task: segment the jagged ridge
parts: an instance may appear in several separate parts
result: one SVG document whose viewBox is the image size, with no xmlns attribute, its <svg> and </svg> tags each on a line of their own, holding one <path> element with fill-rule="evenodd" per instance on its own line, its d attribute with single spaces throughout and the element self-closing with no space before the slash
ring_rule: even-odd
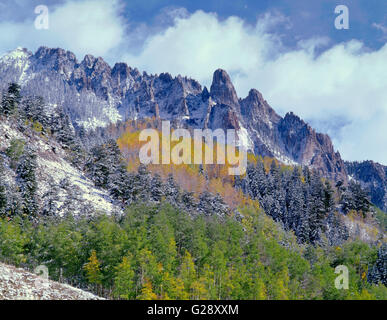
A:
<svg viewBox="0 0 387 320">
<path fill-rule="evenodd" d="M 173 121 L 174 125 L 195 128 L 219 128 L 240 130 L 239 142 L 256 154 L 274 157 L 288 164 L 299 164 L 311 166 L 328 178 L 345 181 L 347 177 L 345 167 L 339 153 L 335 152 L 330 138 L 326 135 L 316 133 L 308 124 L 290 112 L 283 118 L 278 115 L 264 99 L 259 91 L 252 89 L 245 99 L 238 98 L 235 89 L 227 72 L 220 69 L 215 71 L 210 91 L 192 79 L 180 76 L 174 77 L 167 73 L 156 75 L 148 75 L 130 67 L 123 63 L 116 63 L 112 69 L 102 58 L 86 55 L 82 61 L 78 62 L 74 54 L 65 50 L 42 47 L 34 54 L 25 49 L 18 49 L 0 59 L 0 81 L 3 88 L 11 81 L 21 83 L 23 93 L 30 95 L 39 94 L 51 105 L 62 105 L 69 114 L 75 126 L 90 129 L 107 126 L 120 120 L 154 117 Z"/>
</svg>

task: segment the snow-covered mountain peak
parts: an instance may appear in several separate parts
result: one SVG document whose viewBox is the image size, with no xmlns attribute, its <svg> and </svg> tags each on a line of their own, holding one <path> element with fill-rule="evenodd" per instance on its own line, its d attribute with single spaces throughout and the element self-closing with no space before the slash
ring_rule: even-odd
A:
<svg viewBox="0 0 387 320">
<path fill-rule="evenodd" d="M 0 61 L 2 62 L 21 61 L 19 60 L 23 61 L 27 59 L 31 56 L 32 56 L 32 53 L 25 48 L 19 47 L 14 50 L 10 51 L 6 53 L 2 56 L 0 57 Z"/>
<path fill-rule="evenodd" d="M 20 70 L 23 72 L 28 68 L 29 64 L 29 59 L 32 55 L 33 54 L 26 49 L 20 47 L 16 49 L 7 53 L 0 57 L 0 64 L 6 67 L 12 67 Z"/>
</svg>

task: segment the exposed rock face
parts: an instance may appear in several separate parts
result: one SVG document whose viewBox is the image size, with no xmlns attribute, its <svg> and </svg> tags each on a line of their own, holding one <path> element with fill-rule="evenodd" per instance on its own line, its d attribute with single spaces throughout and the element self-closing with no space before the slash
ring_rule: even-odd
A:
<svg viewBox="0 0 387 320">
<path fill-rule="evenodd" d="M 254 152 L 263 156 L 277 157 L 282 154 L 278 136 L 276 128 L 277 128 L 281 118 L 268 104 L 264 99 L 261 93 L 257 89 L 252 89 L 247 97 L 240 101 L 241 109 L 241 114 L 245 122 L 246 129 L 251 133 L 251 138 L 254 142 Z"/>
<path fill-rule="evenodd" d="M 23 94 L 40 95 L 51 105 L 62 105 L 69 114 L 74 125 L 88 129 L 106 126 L 119 120 L 153 117 L 164 120 L 172 120 L 175 126 L 194 128 L 229 129 L 241 130 L 238 139 L 244 146 L 257 154 L 275 157 L 284 163 L 310 165 L 329 178 L 346 180 L 346 170 L 339 153 L 335 153 L 330 138 L 325 135 L 316 133 L 313 129 L 297 116 L 291 113 L 282 118 L 272 109 L 259 91 L 252 89 L 246 99 L 239 99 L 229 76 L 225 70 L 219 69 L 215 71 L 210 91 L 204 88 L 195 80 L 182 76 L 173 77 L 167 73 L 156 75 L 141 74 L 137 69 L 133 69 L 124 63 L 118 63 L 112 68 L 102 59 L 87 55 L 78 63 L 74 54 L 66 50 L 42 47 L 34 54 L 24 49 L 19 49 L 0 58 L 0 88 L 4 89 L 10 81 L 15 81 L 21 83 Z"/>
<path fill-rule="evenodd" d="M 346 181 L 347 177 L 344 163 L 339 153 L 334 151 L 334 150 L 331 140 L 328 135 L 317 133 L 306 123 L 297 116 L 292 113 L 288 113 L 279 123 L 278 130 L 282 143 L 286 151 L 294 161 L 301 164 L 313 167 L 323 175 L 327 176 L 332 179 Z"/>
<path fill-rule="evenodd" d="M 241 100 L 241 112 L 244 117 L 253 120 L 253 122 L 260 122 L 265 127 L 267 133 L 272 129 L 273 125 L 277 125 L 281 118 L 268 104 L 259 91 L 255 89 L 251 89 L 248 96 L 245 99 Z"/>
<path fill-rule="evenodd" d="M 375 162 L 371 161 L 366 161 L 362 162 L 346 162 L 345 164 L 349 175 L 360 183 L 369 190 L 372 202 L 384 211 L 387 212 L 387 167 Z"/>
<path fill-rule="evenodd" d="M 209 119 L 209 128 L 215 130 L 221 128 L 225 130 L 230 129 L 240 130 L 240 122 L 237 114 L 231 106 L 223 104 L 217 104 L 213 107 L 212 107 Z"/>
<path fill-rule="evenodd" d="M 30 59 L 32 61 L 31 68 L 33 72 L 45 71 L 48 69 L 54 70 L 68 78 L 72 73 L 76 64 L 77 64 L 76 57 L 73 53 L 64 50 L 59 48 L 57 49 L 50 49 L 45 47 L 41 47 Z"/>
<path fill-rule="evenodd" d="M 222 128 L 226 130 L 231 129 L 239 130 L 241 121 L 240 108 L 236 91 L 227 72 L 221 69 L 219 69 L 214 72 L 212 85 L 211 86 L 209 98 L 210 96 L 213 103 L 210 111 L 208 127 L 212 129 Z M 207 96 L 207 93 L 203 94 Z"/>
<path fill-rule="evenodd" d="M 237 108 L 239 106 L 238 99 L 235 89 L 227 72 L 221 69 L 219 69 L 214 72 L 212 85 L 211 86 L 210 93 L 213 100 L 219 104 L 229 105 L 229 106 Z"/>
</svg>

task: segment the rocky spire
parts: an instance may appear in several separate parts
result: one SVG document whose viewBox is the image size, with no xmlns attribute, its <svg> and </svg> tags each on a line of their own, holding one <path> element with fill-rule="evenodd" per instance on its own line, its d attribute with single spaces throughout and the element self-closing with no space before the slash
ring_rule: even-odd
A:
<svg viewBox="0 0 387 320">
<path fill-rule="evenodd" d="M 239 107 L 238 98 L 234 87 L 229 76 L 225 70 L 219 69 L 214 72 L 213 81 L 210 90 L 210 94 L 214 101 L 219 104 L 223 104 L 234 107 Z"/>
<path fill-rule="evenodd" d="M 270 106 L 259 91 L 255 89 L 251 89 L 248 96 L 240 102 L 242 116 L 246 118 L 246 122 L 252 122 L 262 121 L 270 126 L 274 123 L 279 123 L 280 117 Z"/>
</svg>

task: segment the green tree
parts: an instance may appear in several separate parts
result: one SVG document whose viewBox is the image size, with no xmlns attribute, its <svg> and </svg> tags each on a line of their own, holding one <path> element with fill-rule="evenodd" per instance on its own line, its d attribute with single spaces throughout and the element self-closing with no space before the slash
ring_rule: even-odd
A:
<svg viewBox="0 0 387 320">
<path fill-rule="evenodd" d="M 15 222 L 10 221 L 6 218 L 0 219 L 0 256 L 3 261 L 14 264 L 18 265 L 23 262 L 25 262 L 24 247 L 27 243 L 26 235 L 24 231 L 21 226 L 21 221 L 17 218 Z"/>
<path fill-rule="evenodd" d="M 1 112 L 6 115 L 8 116 L 16 113 L 19 104 L 21 100 L 20 87 L 17 83 L 11 83 L 8 88 L 7 93 L 3 94 L 1 106 Z"/>
<path fill-rule="evenodd" d="M 185 289 L 190 295 L 191 298 L 192 296 L 192 287 L 196 279 L 197 275 L 194 262 L 192 257 L 190 253 L 187 251 L 185 251 L 180 269 L 180 277 L 182 280 L 184 284 Z"/>
<path fill-rule="evenodd" d="M 2 217 L 6 214 L 7 202 L 6 186 L 2 178 L 0 181 L 0 218 Z M 0 157 L 0 176 L 2 177 L 4 176 L 4 172 L 3 159 L 4 158 Z"/>
<path fill-rule="evenodd" d="M 166 213 L 167 208 L 162 208 L 153 218 L 153 222 L 151 227 L 150 238 L 151 243 L 153 251 L 158 259 L 162 264 L 165 270 L 173 270 L 176 266 L 176 255 L 177 255 L 175 238 L 174 237 L 174 231 L 172 226 L 169 222 Z"/>
<path fill-rule="evenodd" d="M 29 149 L 26 149 L 21 158 L 18 166 L 16 171 L 17 175 L 17 179 L 20 186 L 20 189 L 23 200 L 23 214 L 28 217 L 33 217 L 36 215 L 38 207 L 37 192 L 37 182 L 35 173 L 37 165 L 36 160 L 36 155 L 34 151 Z"/>
<path fill-rule="evenodd" d="M 25 141 L 20 139 L 12 139 L 10 143 L 10 145 L 6 150 L 6 154 L 10 159 L 10 164 L 13 169 L 15 169 L 20 158 L 23 154 L 24 153 Z"/>
<path fill-rule="evenodd" d="M 138 254 L 138 286 L 141 287 L 143 286 L 147 278 L 150 281 L 155 285 L 161 277 L 162 276 L 159 272 L 159 265 L 155 257 L 151 251 L 144 247 Z"/>
<path fill-rule="evenodd" d="M 129 254 L 129 256 L 124 256 L 121 263 L 116 267 L 116 272 L 114 280 L 114 296 L 124 299 L 130 299 L 135 298 L 135 284 L 134 277 L 135 273 L 132 267 L 132 258 Z"/>
<path fill-rule="evenodd" d="M 155 300 L 158 298 L 156 294 L 153 291 L 153 289 L 152 284 L 150 280 L 145 278 L 144 281 L 143 287 L 142 288 L 141 293 L 137 298 L 137 299 L 142 300 Z"/>
</svg>

